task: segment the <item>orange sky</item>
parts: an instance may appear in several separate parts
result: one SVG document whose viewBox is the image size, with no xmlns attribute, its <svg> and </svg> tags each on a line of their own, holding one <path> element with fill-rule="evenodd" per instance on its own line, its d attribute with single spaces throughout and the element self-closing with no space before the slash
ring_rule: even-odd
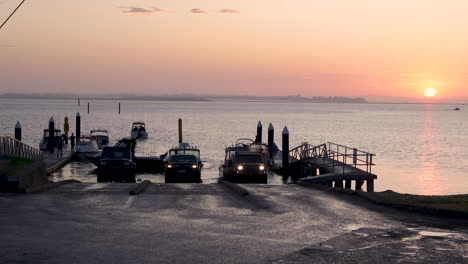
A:
<svg viewBox="0 0 468 264">
<path fill-rule="evenodd" d="M 0 92 L 41 92 L 124 93 L 175 94 L 179 93 L 328 96 L 376 96 L 423 97 L 424 88 L 432 87 L 437 90 L 437 98 L 468 98 L 468 46 L 468 15 L 468 1 L 402 0 L 383 1 L 367 0 L 346 1 L 338 0 L 317 1 L 251 0 L 229 1 L 225 0 L 185 1 L 130 1 L 90 0 L 74 1 L 42 0 L 27 1 L 0 32 Z M 0 20 L 4 20 L 21 0 L 0 1 Z"/>
</svg>

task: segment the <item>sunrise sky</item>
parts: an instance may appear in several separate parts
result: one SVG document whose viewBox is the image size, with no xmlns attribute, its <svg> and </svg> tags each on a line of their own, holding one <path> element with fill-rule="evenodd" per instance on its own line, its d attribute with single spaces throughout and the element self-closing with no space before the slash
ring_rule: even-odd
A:
<svg viewBox="0 0 468 264">
<path fill-rule="evenodd" d="M 425 88 L 434 88 L 437 93 L 434 98 L 468 98 L 468 0 L 353 0 L 297 0 L 293 1 L 277 0 L 196 0 L 176 1 L 86 0 L 74 1 L 52 0 L 28 0 L 0 31 L 0 92 L 121 93 L 172 94 L 300 95 L 305 96 L 368 96 L 423 97 Z M 2 23 L 21 0 L 0 0 L 0 19 Z"/>
</svg>

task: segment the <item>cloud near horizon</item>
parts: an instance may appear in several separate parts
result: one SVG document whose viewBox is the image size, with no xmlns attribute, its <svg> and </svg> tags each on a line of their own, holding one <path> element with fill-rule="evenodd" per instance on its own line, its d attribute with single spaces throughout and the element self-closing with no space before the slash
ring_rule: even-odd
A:
<svg viewBox="0 0 468 264">
<path fill-rule="evenodd" d="M 201 14 L 208 13 L 207 11 L 197 8 L 193 8 L 192 10 L 191 8 L 191 13 L 196 14 Z"/>
<path fill-rule="evenodd" d="M 240 14 L 240 11 L 239 10 L 231 9 L 223 9 L 219 10 L 219 13 L 234 14 Z"/>
<path fill-rule="evenodd" d="M 146 14 L 163 13 L 167 13 L 168 11 L 163 9 L 157 8 L 150 8 L 152 9 L 137 7 L 132 7 L 118 7 L 125 10 L 120 11 L 123 13 L 142 14 Z"/>
</svg>

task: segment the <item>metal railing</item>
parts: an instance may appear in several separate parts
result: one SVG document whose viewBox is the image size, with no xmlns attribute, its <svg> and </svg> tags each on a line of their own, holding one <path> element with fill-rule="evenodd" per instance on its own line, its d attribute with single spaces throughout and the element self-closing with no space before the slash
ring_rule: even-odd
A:
<svg viewBox="0 0 468 264">
<path fill-rule="evenodd" d="M 303 162 L 307 160 L 308 163 L 312 163 L 315 167 L 330 168 L 333 172 L 337 172 L 337 168 L 341 167 L 343 173 L 345 172 L 345 168 L 349 166 L 363 170 L 368 173 L 372 173 L 373 159 L 374 154 L 359 150 L 356 148 L 352 148 L 342 145 L 329 142 L 316 146 L 304 142 L 301 145 L 290 150 L 290 156 L 291 162 Z"/>
<path fill-rule="evenodd" d="M 21 157 L 33 160 L 43 160 L 44 156 L 43 152 L 38 149 L 28 145 L 22 142 L 10 137 L 6 136 L 0 136 L 0 155 L 3 155 L 15 157 Z"/>
</svg>

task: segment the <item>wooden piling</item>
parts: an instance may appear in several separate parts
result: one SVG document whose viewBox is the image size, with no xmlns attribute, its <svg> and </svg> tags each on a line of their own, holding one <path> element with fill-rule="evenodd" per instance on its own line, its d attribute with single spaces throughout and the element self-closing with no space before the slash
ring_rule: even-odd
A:
<svg viewBox="0 0 468 264">
<path fill-rule="evenodd" d="M 272 147 L 273 149 L 274 141 L 274 128 L 272 124 L 270 122 L 268 129 L 268 141 L 269 157 L 270 159 L 273 158 Z"/>
<path fill-rule="evenodd" d="M 355 183 L 355 190 L 358 191 L 362 190 L 363 181 L 361 180 L 356 180 Z"/>
<path fill-rule="evenodd" d="M 262 123 L 259 121 L 257 125 L 257 133 L 255 142 L 260 143 L 262 143 Z"/>
<path fill-rule="evenodd" d="M 120 116 L 121 110 L 121 104 L 119 101 L 118 106 L 118 113 Z"/>
<path fill-rule="evenodd" d="M 87 108 L 87 112 L 89 115 L 90 111 L 90 104 L 88 101 Z"/>
<path fill-rule="evenodd" d="M 79 142 L 80 140 L 81 132 L 80 134 L 81 126 L 81 119 L 80 114 L 81 113 L 77 112 L 76 117 L 76 128 L 75 126 L 76 132 L 75 130 L 76 134 L 76 142 Z"/>
<path fill-rule="evenodd" d="M 345 180 L 345 188 L 347 189 L 351 189 L 351 180 Z"/>
<path fill-rule="evenodd" d="M 366 179 L 367 189 L 366 187 L 367 192 L 374 192 L 374 180 L 372 179 L 368 179 L 367 181 Z"/>
<path fill-rule="evenodd" d="M 19 121 L 18 120 L 15 126 L 15 139 L 19 141 L 23 140 L 22 139 L 22 130 L 21 125 Z"/>
<path fill-rule="evenodd" d="M 49 136 L 47 146 L 48 151 L 51 153 L 55 152 L 54 151 L 55 145 L 55 126 L 53 117 L 51 117 L 49 121 Z"/>
<path fill-rule="evenodd" d="M 287 180 L 289 176 L 289 132 L 286 126 L 285 126 L 282 132 L 282 163 L 283 175 L 283 179 L 285 179 Z"/>
<path fill-rule="evenodd" d="M 179 143 L 182 143 L 183 142 L 182 131 L 182 120 L 180 117 L 178 120 L 178 129 Z"/>
</svg>

